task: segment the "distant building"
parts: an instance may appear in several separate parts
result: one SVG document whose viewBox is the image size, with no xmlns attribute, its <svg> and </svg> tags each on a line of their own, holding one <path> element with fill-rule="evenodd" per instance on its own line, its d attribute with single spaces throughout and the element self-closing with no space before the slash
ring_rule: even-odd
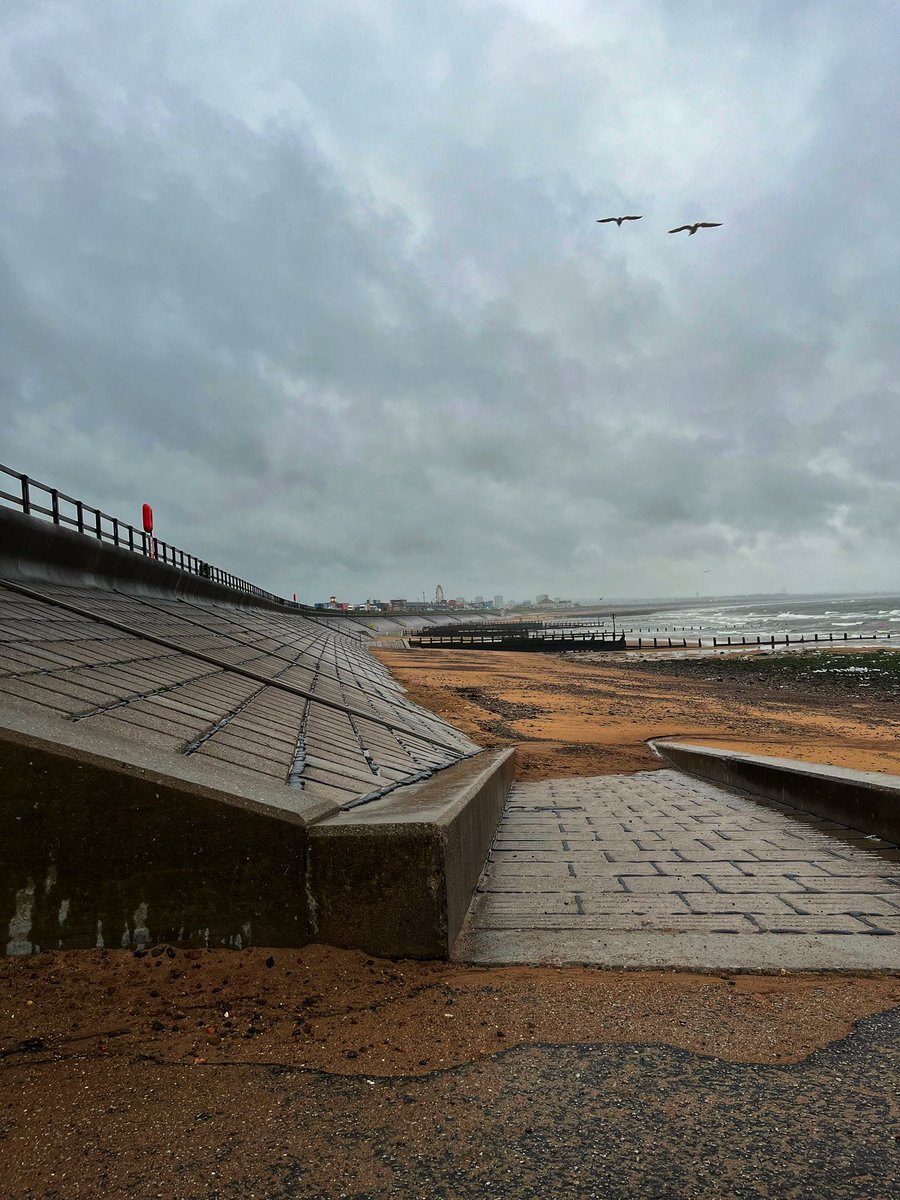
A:
<svg viewBox="0 0 900 1200">
<path fill-rule="evenodd" d="M 402 610 L 407 608 L 407 600 L 400 598 L 391 600 L 388 607 L 392 610 Z"/>
<path fill-rule="evenodd" d="M 501 609 L 504 607 L 503 596 L 501 595 L 494 595 L 493 605 L 495 609 Z"/>
</svg>

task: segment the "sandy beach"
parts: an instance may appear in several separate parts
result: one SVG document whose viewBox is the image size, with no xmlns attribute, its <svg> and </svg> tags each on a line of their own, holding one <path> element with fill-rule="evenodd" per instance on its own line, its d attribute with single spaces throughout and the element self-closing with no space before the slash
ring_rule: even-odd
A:
<svg viewBox="0 0 900 1200">
<path fill-rule="evenodd" d="M 900 689 L 897 676 L 881 684 L 859 672 L 829 676 L 795 670 L 797 658 L 787 665 L 770 656 L 639 661 L 612 655 L 513 654 L 477 651 L 375 649 L 377 655 L 408 690 L 409 697 L 458 726 L 484 747 L 518 746 L 518 777 L 525 780 L 651 770 L 663 765 L 645 743 L 651 738 L 670 736 L 767 755 L 786 756 L 831 765 L 900 774 Z M 878 651 L 856 652 L 846 662 L 869 661 Z"/>
</svg>

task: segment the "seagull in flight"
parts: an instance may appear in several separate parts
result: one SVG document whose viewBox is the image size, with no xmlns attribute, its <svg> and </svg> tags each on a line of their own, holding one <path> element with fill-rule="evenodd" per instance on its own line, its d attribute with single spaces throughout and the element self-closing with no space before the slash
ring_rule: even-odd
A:
<svg viewBox="0 0 900 1200">
<path fill-rule="evenodd" d="M 608 223 L 615 222 L 619 228 L 624 221 L 633 221 L 642 219 L 642 216 L 626 215 L 628 216 L 612 217 L 597 219 L 597 223 Z"/>
<path fill-rule="evenodd" d="M 689 236 L 693 236 L 701 228 L 710 228 L 722 226 L 723 222 L 698 222 L 693 224 L 687 224 L 668 231 L 670 233 L 677 233 L 685 230 L 689 230 Z"/>
</svg>

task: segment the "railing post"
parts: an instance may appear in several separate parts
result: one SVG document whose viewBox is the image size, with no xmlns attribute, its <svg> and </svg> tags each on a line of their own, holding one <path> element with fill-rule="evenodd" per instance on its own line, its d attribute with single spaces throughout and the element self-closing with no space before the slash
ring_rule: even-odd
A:
<svg viewBox="0 0 900 1200">
<path fill-rule="evenodd" d="M 156 539 L 151 532 L 141 530 L 78 499 L 31 479 L 28 475 L 3 468 L 6 474 L 20 482 L 20 500 L 10 495 L 11 503 L 19 503 L 23 515 L 32 516 L 37 511 L 41 517 L 47 517 L 57 526 L 72 526 L 83 536 L 94 536 L 102 543 L 110 540 L 116 546 L 145 556 L 210 580 L 250 596 L 291 607 L 302 607 L 234 575 L 221 570 L 183 550 Z M 36 487 L 40 499 L 45 493 L 50 499 L 49 509 L 34 499 Z M 74 511 L 72 515 L 62 512 L 64 504 L 71 504 Z M 561 633 L 551 636 L 551 640 L 566 641 L 566 635 Z M 588 635 L 582 632 L 580 641 L 587 640 Z M 109 521 L 109 530 L 104 526 Z"/>
</svg>

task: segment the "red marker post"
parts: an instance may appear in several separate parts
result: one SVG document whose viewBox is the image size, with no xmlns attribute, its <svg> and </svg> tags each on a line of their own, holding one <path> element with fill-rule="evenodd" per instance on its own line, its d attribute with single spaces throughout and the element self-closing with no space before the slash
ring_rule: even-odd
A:
<svg viewBox="0 0 900 1200">
<path fill-rule="evenodd" d="M 144 503 L 142 507 L 142 513 L 143 529 L 145 537 L 145 553 L 150 557 L 156 559 L 156 543 L 153 537 L 153 511 L 150 504 Z"/>
</svg>

